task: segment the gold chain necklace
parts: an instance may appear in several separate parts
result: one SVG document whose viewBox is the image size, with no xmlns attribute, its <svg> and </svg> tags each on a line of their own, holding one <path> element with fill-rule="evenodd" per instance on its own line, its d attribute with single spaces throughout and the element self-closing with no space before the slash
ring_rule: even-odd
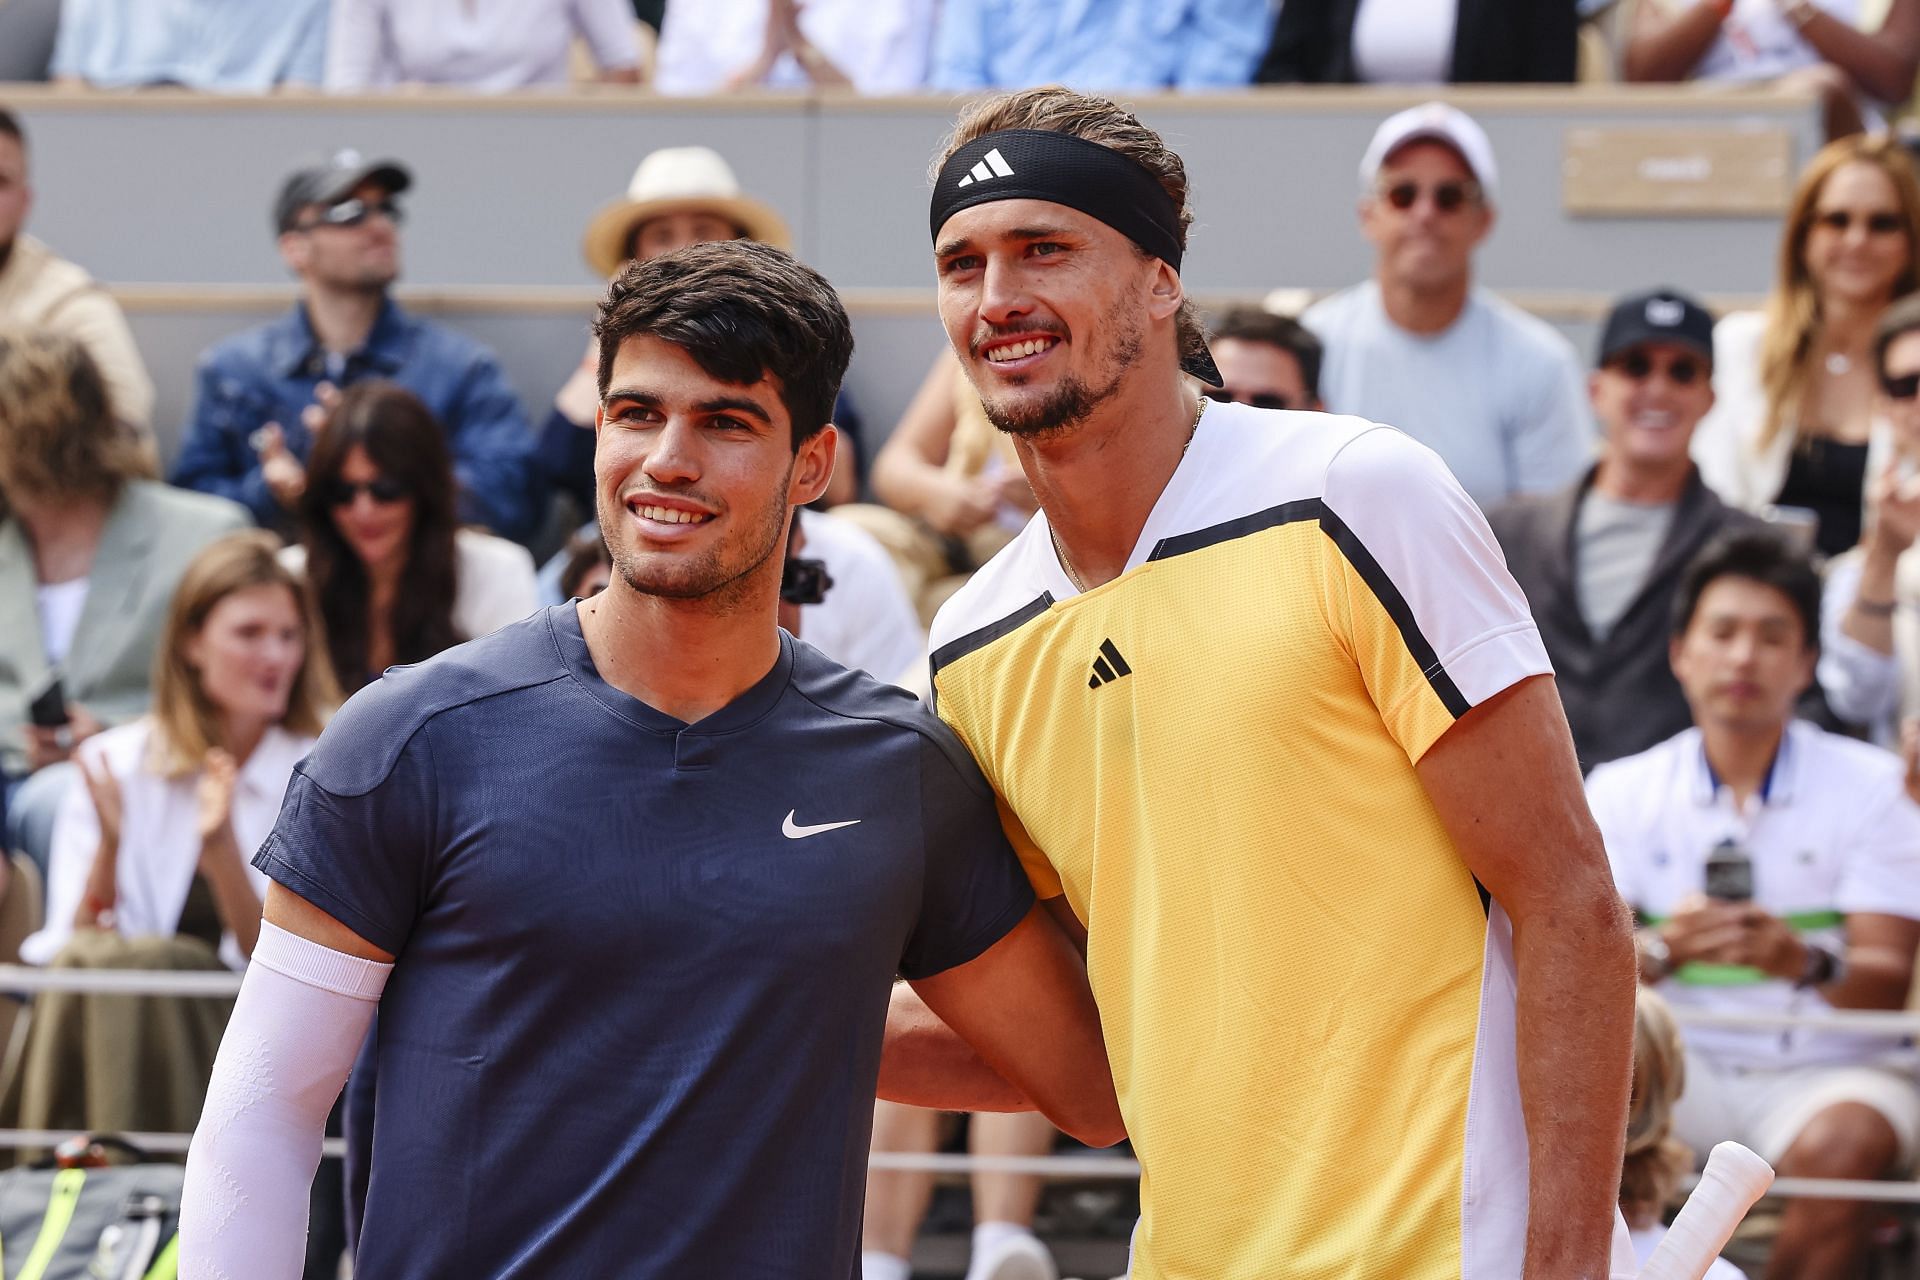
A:
<svg viewBox="0 0 1920 1280">
<path fill-rule="evenodd" d="M 1074 568 L 1050 520 L 1048 526 L 1050 539 L 1058 561 L 1065 574 L 1078 593 L 1085 594 L 1088 589 L 1083 580 Z M 1198 397 L 1196 410 L 1180 455 L 1183 460 L 1197 431 L 1198 426 L 1210 398 L 1203 394 Z"/>
</svg>

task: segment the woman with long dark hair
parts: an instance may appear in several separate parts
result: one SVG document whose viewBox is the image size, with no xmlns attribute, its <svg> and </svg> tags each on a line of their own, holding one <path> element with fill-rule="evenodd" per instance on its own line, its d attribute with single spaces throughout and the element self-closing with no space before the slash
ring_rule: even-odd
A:
<svg viewBox="0 0 1920 1280">
<path fill-rule="evenodd" d="M 393 382 L 357 382 L 340 395 L 312 449 L 302 504 L 303 544 L 284 553 L 291 564 L 302 566 L 321 613 L 330 656 L 344 689 L 356 690 L 391 665 L 419 662 L 451 646 L 526 616 L 538 603 L 530 554 L 516 544 L 459 525 L 453 465 L 440 425 L 419 398 Z"/>
</svg>

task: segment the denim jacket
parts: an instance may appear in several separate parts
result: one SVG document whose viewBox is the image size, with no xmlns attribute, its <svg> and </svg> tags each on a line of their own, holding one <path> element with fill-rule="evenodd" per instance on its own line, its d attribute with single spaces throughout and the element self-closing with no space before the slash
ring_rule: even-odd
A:
<svg viewBox="0 0 1920 1280">
<path fill-rule="evenodd" d="M 321 380 L 343 386 L 367 378 L 390 378 L 418 395 L 444 426 L 461 493 L 460 518 L 516 540 L 528 535 L 533 521 L 530 472 L 533 435 L 521 404 L 490 349 L 439 324 L 408 315 L 388 299 L 362 348 L 348 356 L 338 377 L 328 378 L 327 360 L 301 303 L 280 319 L 237 334 L 209 349 L 198 364 L 194 401 L 171 478 L 175 484 L 240 501 L 267 527 L 285 527 L 288 517 L 267 488 L 250 436 L 267 422 L 279 424 L 290 451 L 304 462 L 313 443 L 300 418 Z"/>
</svg>

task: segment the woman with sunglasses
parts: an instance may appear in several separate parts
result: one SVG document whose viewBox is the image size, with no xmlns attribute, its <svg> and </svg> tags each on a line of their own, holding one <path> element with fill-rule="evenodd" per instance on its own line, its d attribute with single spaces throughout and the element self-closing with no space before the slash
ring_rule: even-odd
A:
<svg viewBox="0 0 1920 1280">
<path fill-rule="evenodd" d="M 292 567 L 304 572 L 322 618 L 329 655 L 345 690 L 354 691 L 392 665 L 415 662 L 525 616 L 537 606 L 533 563 L 523 547 L 458 524 L 456 483 L 441 427 L 418 397 L 395 383 L 369 380 L 342 391 L 312 449 L 301 507 L 304 541 L 282 553 Z"/>
<path fill-rule="evenodd" d="M 1876 460 L 1886 447 L 1887 426 L 1877 418 L 1871 349 L 1875 327 L 1891 302 L 1920 285 L 1920 184 L 1905 150 L 1892 138 L 1856 136 L 1829 143 L 1810 162 L 1792 198 L 1781 243 L 1776 281 L 1764 312 L 1733 313 L 1720 320 L 1715 333 L 1715 406 L 1694 437 L 1693 453 L 1709 486 L 1727 502 L 1751 511 L 1790 507 L 1812 514 L 1819 551 L 1836 556 L 1859 541 L 1864 492 Z"/>
<path fill-rule="evenodd" d="M 1833 710 L 1843 718 L 1868 727 L 1874 739 L 1887 747 L 1901 743 L 1915 765 L 1920 738 L 1920 556 L 1912 549 L 1920 529 L 1920 294 L 1912 294 L 1889 308 L 1877 329 L 1872 350 L 1881 414 L 1888 427 L 1888 458 L 1870 483 L 1868 527 L 1858 546 L 1831 563 L 1823 601 L 1823 636 L 1818 678 Z"/>
</svg>

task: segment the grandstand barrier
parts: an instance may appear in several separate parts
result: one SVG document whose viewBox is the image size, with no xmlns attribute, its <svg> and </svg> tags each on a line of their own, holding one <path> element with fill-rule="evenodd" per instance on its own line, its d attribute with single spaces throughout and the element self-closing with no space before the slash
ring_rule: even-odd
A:
<svg viewBox="0 0 1920 1280">
<path fill-rule="evenodd" d="M 238 993 L 243 975 L 231 972 L 160 972 L 145 970 L 86 970 L 0 965 L 0 992 L 28 995 L 46 990 L 187 998 L 230 998 Z M 1138 1179 L 1141 1166 L 1133 1159 L 1112 1155 L 986 1156 L 940 1153 L 872 1152 L 868 1168 L 887 1171 L 918 1171 L 954 1176 L 988 1172 L 1030 1175 L 1053 1181 L 1106 1181 Z M 1920 1012 L 1840 1011 L 1823 1014 L 1717 1013 L 1676 1008 L 1673 1013 L 1682 1026 L 1771 1027 L 1920 1035 Z M 1768 1197 L 1842 1199 L 1920 1205 L 1920 1182 L 1784 1178 L 1774 1182 Z M 50 1148 L 75 1135 L 74 1131 L 0 1129 L 0 1149 Z M 189 1146 L 191 1134 L 141 1132 L 117 1135 L 156 1155 L 184 1154 Z M 335 1158 L 345 1151 L 340 1139 L 327 1139 L 322 1154 Z"/>
<path fill-rule="evenodd" d="M 621 192 L 641 155 L 661 145 L 709 144 L 728 156 L 747 190 L 784 212 L 799 252 L 846 293 L 860 342 L 849 381 L 874 446 L 893 426 L 938 347 L 926 213 L 927 167 L 959 101 L 942 95 L 866 99 L 830 92 L 681 100 L 616 89 L 481 96 L 427 90 L 348 97 L 293 93 L 238 98 L 161 89 L 125 94 L 0 85 L 30 132 L 36 202 L 30 229 L 122 293 L 160 392 L 156 419 L 165 449 L 173 447 L 188 404 L 194 359 L 209 343 L 278 312 L 291 296 L 267 215 L 275 188 L 291 168 L 343 145 L 400 158 L 413 167 L 402 296 L 494 346 L 537 421 L 580 356 L 598 284 L 579 256 L 580 234 L 594 212 Z M 1443 95 L 1483 121 L 1500 157 L 1499 223 L 1477 258 L 1478 281 L 1514 297 L 1574 297 L 1587 312 L 1618 291 L 1667 283 L 1704 295 L 1758 296 L 1771 280 L 1782 192 L 1821 140 L 1818 103 L 1808 95 L 1716 86 L 1447 87 Z M 1186 158 L 1197 216 L 1182 276 L 1202 300 L 1255 299 L 1279 285 L 1323 293 L 1368 277 L 1372 253 L 1357 227 L 1358 159 L 1377 121 L 1436 92 L 1373 86 L 1268 87 L 1234 94 L 1137 96 L 1131 102 Z M 1592 324 L 1561 323 L 1585 352 Z"/>
</svg>

